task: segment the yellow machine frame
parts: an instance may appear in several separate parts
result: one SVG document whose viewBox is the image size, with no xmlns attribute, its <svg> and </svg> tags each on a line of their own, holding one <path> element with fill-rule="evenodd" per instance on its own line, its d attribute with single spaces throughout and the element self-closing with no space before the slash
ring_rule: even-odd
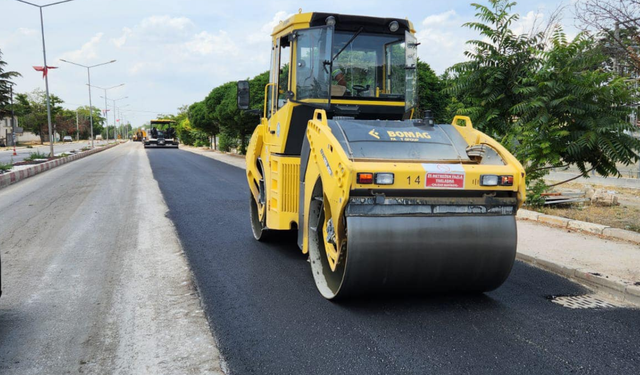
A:
<svg viewBox="0 0 640 375">
<path fill-rule="evenodd" d="M 324 243 L 331 270 L 335 271 L 340 260 L 342 248 L 347 239 L 345 211 L 354 190 L 380 191 L 391 188 L 408 192 L 425 190 L 424 183 L 419 183 L 425 176 L 424 160 L 359 160 L 348 156 L 329 126 L 326 110 L 320 109 L 312 110 L 305 132 L 308 143 L 308 160 L 301 160 L 301 156 L 285 152 L 285 146 L 292 131 L 290 127 L 295 109 L 306 104 L 290 100 L 278 101 L 279 96 L 285 94 L 285 88 L 279 87 L 281 62 L 280 41 L 294 31 L 309 28 L 313 13 L 295 15 L 277 25 L 273 31 L 270 82 L 265 88 L 265 101 L 260 122 L 253 133 L 248 146 L 246 158 L 247 163 L 246 172 L 253 201 L 257 208 L 258 219 L 265 229 L 271 231 L 298 229 L 301 234 L 299 244 L 303 253 L 309 253 L 309 225 L 301 225 L 300 219 L 307 223 L 310 219 L 311 204 L 321 183 L 325 222 L 322 229 L 325 239 L 335 234 L 334 240 Z M 469 145 L 483 146 L 494 151 L 503 161 L 503 165 L 470 163 L 462 163 L 464 174 L 464 190 L 486 191 L 489 196 L 498 192 L 511 192 L 517 199 L 517 208 L 525 201 L 525 173 L 521 164 L 500 144 L 474 128 L 469 117 L 456 116 L 451 123 Z M 356 173 L 364 171 L 371 173 L 394 173 L 395 179 L 393 186 L 369 185 L 358 184 Z M 331 98 L 331 104 L 339 105 L 405 107 L 405 101 L 398 102 Z M 488 174 L 513 176 L 513 186 L 480 186 L 480 176 Z M 290 68 L 287 83 L 295 95 L 296 85 L 296 58 L 292 40 L 288 64 Z M 429 137 L 428 131 L 418 134 L 402 134 L 407 137 Z M 461 164 L 460 160 L 438 161 L 439 164 Z M 410 108 L 406 118 L 414 117 L 414 110 Z M 326 222 L 333 218 L 333 227 L 329 229 Z M 414 26 L 409 22 L 410 33 L 415 34 Z M 377 133 L 374 127 L 370 133 L 374 138 Z M 465 122 L 465 126 L 458 126 L 459 121 Z M 306 163 L 303 168 L 301 161 Z"/>
</svg>

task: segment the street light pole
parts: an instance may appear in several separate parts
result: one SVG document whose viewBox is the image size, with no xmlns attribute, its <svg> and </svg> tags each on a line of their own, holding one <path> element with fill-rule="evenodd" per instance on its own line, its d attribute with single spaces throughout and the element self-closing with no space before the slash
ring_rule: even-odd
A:
<svg viewBox="0 0 640 375">
<path fill-rule="evenodd" d="M 87 69 L 88 79 L 88 84 L 90 111 L 90 117 L 91 139 L 91 147 L 94 148 L 94 142 L 93 121 L 93 109 L 92 105 L 91 86 L 90 69 L 96 67 L 116 62 L 116 60 L 111 60 L 111 61 L 89 66 L 73 62 L 63 59 L 59 60 L 73 65 L 82 67 Z"/>
<path fill-rule="evenodd" d="M 12 82 L 8 82 L 10 86 L 10 95 L 11 113 L 11 117 L 12 139 L 12 145 L 14 148 L 14 153 L 15 155 L 16 139 L 16 133 L 15 116 L 14 112 L 13 91 L 13 85 L 15 85 L 16 84 Z"/>
<path fill-rule="evenodd" d="M 120 87 L 125 85 L 124 83 L 122 84 L 106 88 L 97 86 L 94 85 L 89 87 L 91 87 L 96 88 L 104 90 L 105 94 L 104 98 L 105 100 L 105 111 L 104 109 L 105 119 L 107 124 L 106 129 L 107 130 L 106 135 L 107 135 L 106 140 L 108 144 L 109 137 L 108 120 L 108 116 L 107 95 L 107 91 L 114 88 Z M 115 139 L 115 134 L 114 137 Z"/>
<path fill-rule="evenodd" d="M 47 115 L 49 136 L 50 144 L 50 157 L 54 157 L 53 134 L 52 129 L 51 114 L 51 110 L 49 90 L 48 77 L 47 70 L 48 70 L 46 54 L 45 36 L 44 31 L 43 13 L 42 9 L 46 7 L 68 2 L 72 1 L 74 0 L 65 0 L 52 3 L 44 5 L 38 5 L 22 0 L 16 0 L 16 1 L 30 5 L 39 8 L 41 25 L 42 44 L 43 48 L 44 72 L 45 83 L 46 93 Z"/>
<path fill-rule="evenodd" d="M 121 98 L 115 99 L 108 99 L 111 100 L 113 103 L 113 112 L 114 134 L 114 140 L 116 137 L 116 101 L 117 101 L 129 98 L 126 96 Z M 106 101 L 106 95 L 104 98 L 105 98 Z"/>
</svg>

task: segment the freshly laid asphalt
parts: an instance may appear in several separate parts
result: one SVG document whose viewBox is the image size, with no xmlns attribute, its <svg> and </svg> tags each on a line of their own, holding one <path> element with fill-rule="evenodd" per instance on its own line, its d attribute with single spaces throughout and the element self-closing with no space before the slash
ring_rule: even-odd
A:
<svg viewBox="0 0 640 375">
<path fill-rule="evenodd" d="M 572 310 L 550 302 L 546 296 L 584 294 L 587 290 L 560 277 L 517 262 L 509 279 L 498 290 L 482 295 L 457 295 L 405 298 L 381 298 L 353 300 L 336 303 L 324 300 L 316 290 L 307 260 L 297 247 L 293 235 L 279 242 L 259 243 L 251 237 L 248 204 L 249 195 L 244 170 L 187 151 L 167 149 L 151 149 L 147 151 L 153 172 L 169 209 L 168 217 L 173 221 L 195 277 L 210 324 L 231 374 L 495 374 L 557 374 L 561 373 L 600 374 L 640 374 L 640 311 L 621 308 Z"/>
</svg>

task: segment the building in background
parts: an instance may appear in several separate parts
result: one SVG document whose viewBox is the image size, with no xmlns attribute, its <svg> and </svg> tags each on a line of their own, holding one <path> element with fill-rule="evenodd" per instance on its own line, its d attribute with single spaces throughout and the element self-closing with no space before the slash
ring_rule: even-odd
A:
<svg viewBox="0 0 640 375">
<path fill-rule="evenodd" d="M 11 117 L 7 117 L 3 118 L 0 118 L 0 147 L 12 146 L 12 134 Z M 40 143 L 40 137 L 35 134 L 31 132 L 24 132 L 22 133 L 16 133 L 16 143 Z M 16 128 L 20 128 L 19 127 L 18 119 L 16 117 Z M 45 138 L 45 141 L 48 141 L 48 134 Z M 57 135 L 58 139 L 59 137 L 58 133 Z"/>
</svg>

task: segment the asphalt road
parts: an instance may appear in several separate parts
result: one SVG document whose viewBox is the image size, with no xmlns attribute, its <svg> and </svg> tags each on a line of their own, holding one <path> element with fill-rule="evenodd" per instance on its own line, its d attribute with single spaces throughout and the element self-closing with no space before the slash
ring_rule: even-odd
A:
<svg viewBox="0 0 640 375">
<path fill-rule="evenodd" d="M 210 324 L 232 374 L 551 374 L 567 373 L 594 374 L 640 374 L 640 311 L 628 309 L 569 309 L 549 302 L 547 295 L 584 294 L 586 289 L 551 274 L 517 262 L 509 280 L 496 291 L 482 295 L 456 295 L 415 298 L 388 298 L 364 299 L 335 303 L 324 300 L 316 290 L 306 258 L 297 248 L 294 236 L 282 242 L 260 243 L 253 240 L 249 226 L 248 193 L 244 170 L 182 150 L 147 149 L 153 173 L 169 208 L 168 216 L 173 221 L 195 276 Z"/>
<path fill-rule="evenodd" d="M 22 161 L 32 153 L 37 152 L 48 155 L 50 151 L 49 144 L 44 146 L 35 146 L 32 148 L 26 148 L 20 147 L 16 149 L 16 156 L 13 156 L 13 149 L 8 149 L 4 151 L 0 151 L 0 163 L 9 163 Z M 89 145 L 88 141 L 82 141 L 78 143 L 58 143 L 54 144 L 54 153 L 59 154 L 59 153 L 68 152 L 72 150 L 78 150 Z M 106 141 L 95 141 L 93 145 L 106 144 Z"/>
<path fill-rule="evenodd" d="M 127 143 L 53 169 L 0 190 L 0 249 L 2 264 L 2 296 L 0 300 L 0 374 L 222 374 L 219 357 L 173 225 L 165 216 L 167 209 L 152 173 L 142 144 Z"/>
</svg>

